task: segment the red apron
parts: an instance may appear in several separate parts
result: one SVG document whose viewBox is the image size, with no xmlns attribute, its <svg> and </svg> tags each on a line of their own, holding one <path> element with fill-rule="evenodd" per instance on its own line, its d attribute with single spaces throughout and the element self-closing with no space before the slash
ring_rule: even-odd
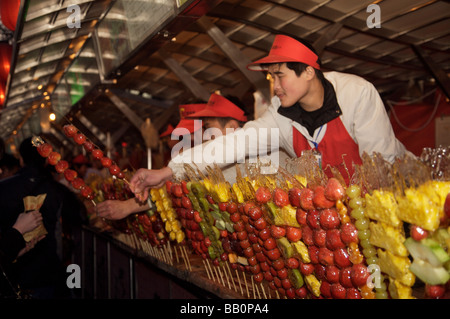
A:
<svg viewBox="0 0 450 319">
<path fill-rule="evenodd" d="M 350 177 L 354 174 L 353 163 L 360 165 L 362 161 L 359 154 L 359 148 L 347 131 L 339 117 L 338 117 L 327 123 L 326 133 L 320 143 L 318 144 L 317 149 L 321 154 L 322 158 L 322 167 L 328 177 L 333 177 L 332 172 L 329 166 L 337 167 L 348 186 Z M 293 144 L 296 155 L 300 157 L 303 150 L 308 150 L 312 149 L 307 140 L 294 126 L 293 129 Z"/>
</svg>

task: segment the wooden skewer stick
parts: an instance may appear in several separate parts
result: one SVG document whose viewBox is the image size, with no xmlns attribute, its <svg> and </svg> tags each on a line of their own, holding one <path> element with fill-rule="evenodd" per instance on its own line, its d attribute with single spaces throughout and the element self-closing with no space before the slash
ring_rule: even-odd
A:
<svg viewBox="0 0 450 319">
<path fill-rule="evenodd" d="M 261 297 L 257 283 L 256 285 L 255 283 L 254 288 L 256 288 L 256 292 L 258 296 L 258 299 L 261 299 Z M 252 276 L 252 282 L 254 277 L 255 276 Z"/>
<path fill-rule="evenodd" d="M 174 248 L 176 259 L 178 265 L 179 262 L 179 258 L 177 250 L 177 246 L 174 246 Z"/>
<path fill-rule="evenodd" d="M 256 291 L 254 282 L 254 278 L 252 277 L 254 277 L 252 274 L 251 279 L 251 280 L 253 295 L 253 299 L 256 299 Z"/>
<path fill-rule="evenodd" d="M 230 281 L 228 275 L 226 268 L 225 270 L 225 265 L 222 265 L 222 268 L 225 275 L 229 290 L 230 289 L 231 289 Z"/>
<path fill-rule="evenodd" d="M 216 268 L 219 274 L 219 278 L 221 279 L 222 283 L 222 284 L 225 288 L 225 283 L 222 273 L 220 266 L 216 266 L 215 268 Z"/>
<path fill-rule="evenodd" d="M 216 279 L 214 275 L 214 273 L 209 262 L 209 259 L 206 259 L 207 264 L 209 268 L 210 274 L 211 272 L 212 279 L 215 283 Z"/>
<path fill-rule="evenodd" d="M 189 257 L 185 247 L 184 245 L 183 248 L 189 267 L 189 270 L 192 271 L 192 267 L 191 266 Z"/>
<path fill-rule="evenodd" d="M 240 278 L 239 273 L 237 269 L 235 269 L 235 272 L 237 276 L 240 289 L 241 295 L 244 295 L 242 285 Z"/>
<path fill-rule="evenodd" d="M 178 248 L 180 248 L 180 252 L 182 257 L 185 264 L 186 269 L 189 269 L 188 266 L 186 258 L 183 253 L 183 250 L 181 246 Z"/>
<path fill-rule="evenodd" d="M 211 278 L 208 268 L 206 264 L 206 262 L 203 258 L 202 260 L 203 264 L 209 280 L 211 280 Z"/>
<path fill-rule="evenodd" d="M 267 295 L 266 294 L 265 289 L 262 282 L 260 283 L 261 289 L 263 292 L 264 298 L 267 299 Z"/>
<path fill-rule="evenodd" d="M 248 290 L 248 285 L 246 277 L 245 272 L 243 272 L 244 281 L 247 295 L 247 298 L 250 298 L 249 289 Z"/>
<path fill-rule="evenodd" d="M 233 284 L 234 289 L 237 293 L 237 289 L 234 278 L 233 277 L 229 264 L 230 263 L 226 263 L 226 266 L 229 274 L 231 278 L 231 280 Z"/>
</svg>

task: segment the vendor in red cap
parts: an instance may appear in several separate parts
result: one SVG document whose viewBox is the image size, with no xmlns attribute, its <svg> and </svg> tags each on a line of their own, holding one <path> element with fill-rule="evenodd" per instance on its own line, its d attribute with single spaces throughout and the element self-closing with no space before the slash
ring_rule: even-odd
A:
<svg viewBox="0 0 450 319">
<path fill-rule="evenodd" d="M 364 79 L 355 75 L 336 72 L 323 73 L 320 69 L 320 62 L 318 56 L 310 47 L 295 39 L 284 35 L 276 35 L 271 50 L 267 56 L 248 65 L 249 70 L 269 72 L 273 79 L 274 96 L 270 107 L 256 120 L 247 122 L 242 129 L 208 142 L 208 149 L 236 147 L 232 141 L 250 130 L 256 130 L 259 134 L 249 142 L 250 148 L 241 153 L 237 152 L 236 161 L 240 160 L 254 150 L 254 145 L 269 147 L 271 151 L 283 149 L 292 157 L 300 157 L 305 150 L 314 150 L 319 163 L 329 177 L 333 175 L 330 167 L 338 168 L 348 185 L 354 171 L 353 164 L 361 164 L 361 157 L 365 151 L 370 156 L 376 151 L 387 161 L 392 163 L 396 158 L 408 154 L 413 156 L 395 136 L 383 103 L 375 87 Z M 132 190 L 146 199 L 148 188 L 155 187 L 177 175 L 183 170 L 183 164 L 192 159 L 202 158 L 202 147 L 194 147 L 188 152 L 184 152 L 173 158 L 167 167 L 155 171 L 141 170 L 137 171 L 130 181 Z M 200 170 L 207 170 L 208 162 L 194 162 Z M 264 134 L 264 129 L 279 128 L 276 133 Z M 218 164 L 224 166 L 228 163 L 225 159 Z M 278 135 L 275 142 L 272 135 Z"/>
<path fill-rule="evenodd" d="M 188 116 L 190 118 L 197 119 L 201 119 L 205 130 L 213 128 L 218 129 L 224 134 L 227 134 L 227 129 L 232 131 L 243 126 L 247 121 L 247 117 L 245 114 L 245 107 L 239 99 L 233 96 L 224 96 L 214 93 L 210 97 L 205 108 Z"/>
</svg>

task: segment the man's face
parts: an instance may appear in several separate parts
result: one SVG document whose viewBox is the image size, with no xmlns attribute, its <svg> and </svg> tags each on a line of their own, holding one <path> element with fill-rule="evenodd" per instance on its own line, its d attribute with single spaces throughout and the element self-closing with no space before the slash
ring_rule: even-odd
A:
<svg viewBox="0 0 450 319">
<path fill-rule="evenodd" d="M 216 128 L 222 131 L 222 135 L 225 135 L 226 133 L 226 128 L 221 125 L 219 121 L 215 118 L 204 118 L 203 121 L 204 126 L 205 130 L 212 128 Z"/>
<path fill-rule="evenodd" d="M 310 81 L 307 81 L 304 71 L 298 77 L 294 70 L 287 68 L 286 63 L 281 63 L 279 64 L 273 64 L 269 66 L 268 71 L 271 75 L 274 81 L 274 94 L 280 99 L 282 107 L 290 107 L 296 103 L 301 101 L 307 94 L 309 90 L 310 85 Z"/>
</svg>

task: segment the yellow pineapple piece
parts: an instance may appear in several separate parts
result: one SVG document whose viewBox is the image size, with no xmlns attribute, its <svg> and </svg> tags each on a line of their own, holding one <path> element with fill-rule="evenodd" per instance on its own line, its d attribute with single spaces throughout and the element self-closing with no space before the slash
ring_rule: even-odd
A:
<svg viewBox="0 0 450 319">
<path fill-rule="evenodd" d="M 401 220 L 397 217 L 398 207 L 397 202 L 392 192 L 386 191 L 375 190 L 372 195 L 368 194 L 365 195 L 367 213 L 368 217 L 375 220 L 380 221 L 395 227 L 399 227 L 401 224 Z"/>
<path fill-rule="evenodd" d="M 450 191 L 450 182 L 430 181 L 421 185 L 417 188 L 410 188 L 405 191 L 405 196 L 400 197 L 398 198 L 399 208 L 398 216 L 404 221 L 421 227 L 427 230 L 432 231 L 436 230 L 439 226 L 441 217 L 443 217 L 443 208 L 446 196 Z"/>
<path fill-rule="evenodd" d="M 227 202 L 229 201 L 231 197 L 227 184 L 223 183 L 219 183 L 214 185 L 214 190 L 220 202 Z"/>
<path fill-rule="evenodd" d="M 321 282 L 312 274 L 305 276 L 305 281 L 310 291 L 317 297 L 321 296 L 320 295 L 320 290 Z"/>
<path fill-rule="evenodd" d="M 389 278 L 389 285 L 388 289 L 390 294 L 393 299 L 414 299 L 416 298 L 412 296 L 412 291 L 411 287 L 405 285 L 400 282 L 399 281 L 392 278 Z"/>
<path fill-rule="evenodd" d="M 408 252 L 406 248 L 403 243 L 406 239 L 404 235 L 404 231 L 402 227 L 396 228 L 382 222 L 370 222 L 370 229 L 371 235 L 369 240 L 371 244 L 378 247 L 383 248 L 391 252 L 396 255 L 401 256 L 408 256 Z"/>
<path fill-rule="evenodd" d="M 304 186 L 306 187 L 307 183 L 307 181 L 306 177 L 298 175 L 295 175 L 294 178 L 298 181 Z"/>
<path fill-rule="evenodd" d="M 411 262 L 408 257 L 397 256 L 388 251 L 381 249 L 377 249 L 378 255 L 378 263 L 380 267 L 381 271 L 396 279 L 403 284 L 407 286 L 412 286 L 415 281 L 415 277 L 413 273 L 409 269 Z"/>
<path fill-rule="evenodd" d="M 295 249 L 300 256 L 301 259 L 303 263 L 310 263 L 311 261 L 309 254 L 308 249 L 305 244 L 301 241 L 297 241 L 290 244 L 293 245 Z"/>
<path fill-rule="evenodd" d="M 238 203 L 243 203 L 244 201 L 244 197 L 242 192 L 239 187 L 237 183 L 234 183 L 232 187 L 237 199 Z"/>
</svg>

